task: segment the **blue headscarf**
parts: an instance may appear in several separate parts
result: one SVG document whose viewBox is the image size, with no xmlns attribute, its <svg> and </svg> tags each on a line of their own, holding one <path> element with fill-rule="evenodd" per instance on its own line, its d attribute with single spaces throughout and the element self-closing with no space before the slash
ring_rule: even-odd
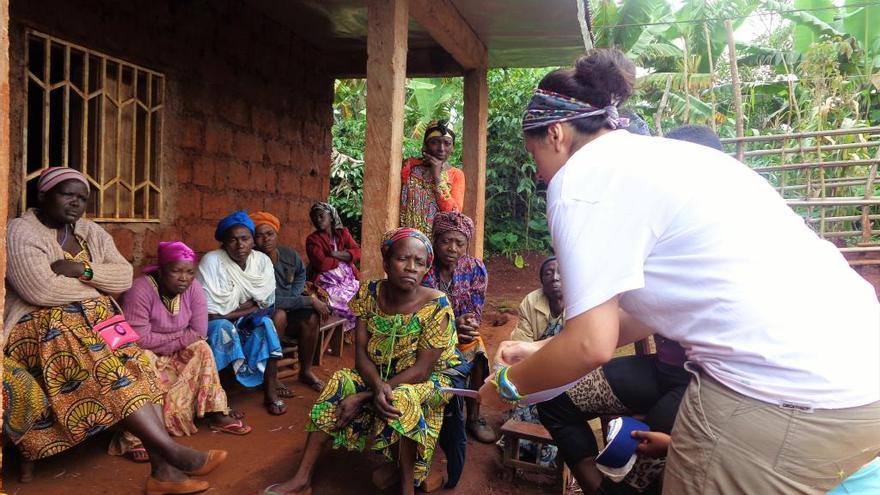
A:
<svg viewBox="0 0 880 495">
<path fill-rule="evenodd" d="M 246 212 L 242 210 L 238 210 L 221 220 L 218 224 L 214 236 L 216 240 L 222 242 L 225 234 L 229 229 L 236 225 L 243 225 L 251 232 L 252 236 L 255 236 L 255 226 L 252 220 Z"/>
</svg>

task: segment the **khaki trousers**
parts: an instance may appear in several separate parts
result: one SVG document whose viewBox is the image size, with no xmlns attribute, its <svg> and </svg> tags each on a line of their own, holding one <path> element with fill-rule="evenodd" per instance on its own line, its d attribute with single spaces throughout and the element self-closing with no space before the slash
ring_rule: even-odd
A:
<svg viewBox="0 0 880 495">
<path fill-rule="evenodd" d="M 807 411 L 782 407 L 748 398 L 725 387 L 704 374 L 695 372 L 681 404 L 674 428 L 664 478 L 663 495 L 718 494 L 825 494 L 880 453 L 880 402 L 854 408 Z M 689 362 L 687 368 L 693 372 Z"/>
</svg>

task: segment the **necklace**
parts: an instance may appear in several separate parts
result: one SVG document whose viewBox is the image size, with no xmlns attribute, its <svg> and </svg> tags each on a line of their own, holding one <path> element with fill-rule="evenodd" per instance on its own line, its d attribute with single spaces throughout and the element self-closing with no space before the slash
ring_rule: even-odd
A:
<svg viewBox="0 0 880 495">
<path fill-rule="evenodd" d="M 68 224 L 64 224 L 64 234 L 62 240 L 60 241 L 60 245 L 63 247 L 66 242 L 68 238 Z"/>
<path fill-rule="evenodd" d="M 448 281 L 444 281 L 438 271 L 437 277 L 437 281 L 438 289 L 445 293 L 449 294 L 452 282 L 452 276 Z"/>
</svg>

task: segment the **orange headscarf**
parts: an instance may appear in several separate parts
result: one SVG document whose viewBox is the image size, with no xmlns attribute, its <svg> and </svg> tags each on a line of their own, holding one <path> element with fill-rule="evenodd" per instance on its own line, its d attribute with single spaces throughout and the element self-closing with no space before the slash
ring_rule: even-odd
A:
<svg viewBox="0 0 880 495">
<path fill-rule="evenodd" d="M 260 212 L 252 213 L 251 212 L 250 217 L 254 224 L 255 228 L 261 225 L 268 225 L 272 227 L 276 232 L 280 232 L 281 223 L 279 219 L 271 213 L 259 211 Z"/>
</svg>

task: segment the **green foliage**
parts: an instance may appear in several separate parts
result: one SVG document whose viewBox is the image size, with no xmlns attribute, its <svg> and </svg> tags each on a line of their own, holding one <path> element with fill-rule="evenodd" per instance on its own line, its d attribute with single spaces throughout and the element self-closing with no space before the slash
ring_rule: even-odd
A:
<svg viewBox="0 0 880 495">
<path fill-rule="evenodd" d="M 724 19 L 731 19 L 735 29 L 750 19 L 761 19 L 766 31 L 736 44 L 747 134 L 763 134 L 880 124 L 880 107 L 876 96 L 880 86 L 880 3 L 852 0 L 591 0 L 596 47 L 620 47 L 640 68 L 637 91 L 628 105 L 656 128 L 668 129 L 687 123 L 712 125 L 722 137 L 733 137 L 735 116 Z M 535 164 L 525 150 L 520 127 L 521 112 L 546 69 L 492 69 L 488 73 L 489 95 L 486 196 L 486 251 L 505 255 L 515 262 L 522 251 L 551 249 L 545 213 L 545 197 L 537 183 Z M 364 80 L 337 82 L 330 200 L 339 210 L 346 225 L 356 233 L 360 227 L 366 97 Z M 462 130 L 462 78 L 436 78 L 408 80 L 405 100 L 404 157 L 420 155 L 424 130 L 432 119 L 447 118 L 460 137 Z M 450 162 L 459 167 L 461 161 L 460 138 Z M 790 182 L 800 179 L 793 175 L 770 178 Z M 776 12 L 775 21 L 768 23 L 766 14 Z M 666 101 L 656 123 L 661 100 Z"/>
<path fill-rule="evenodd" d="M 338 80 L 335 85 L 334 118 L 335 124 L 332 131 L 333 150 L 330 177 L 330 193 L 329 202 L 336 207 L 344 224 L 359 239 L 362 213 L 363 165 L 366 129 L 366 85 L 364 80 Z M 408 81 L 405 103 L 405 114 L 404 157 L 421 155 L 423 132 L 430 121 L 441 118 L 449 120 L 460 136 L 462 130 L 456 124 L 460 120 L 462 100 L 462 81 L 458 78 L 414 79 Z M 450 157 L 450 163 L 460 165 L 461 153 L 460 145 Z"/>
<path fill-rule="evenodd" d="M 524 146 L 521 127 L 522 113 L 535 87 L 548 69 L 497 69 L 489 72 L 488 78 L 489 96 L 486 196 L 486 249 L 491 252 L 500 253 L 515 260 L 518 252 L 529 250 L 545 250 L 550 248 L 549 230 L 546 221 L 544 194 L 536 193 L 536 166 Z"/>
</svg>

